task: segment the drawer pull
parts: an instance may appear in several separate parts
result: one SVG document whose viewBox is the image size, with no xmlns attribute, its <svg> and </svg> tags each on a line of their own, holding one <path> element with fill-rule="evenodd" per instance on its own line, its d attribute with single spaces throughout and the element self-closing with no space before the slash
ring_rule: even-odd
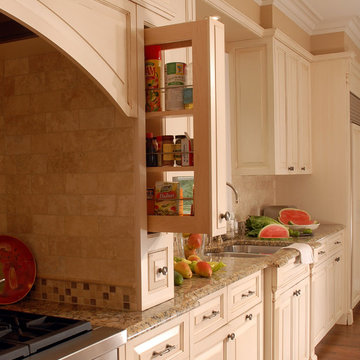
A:
<svg viewBox="0 0 360 360">
<path fill-rule="evenodd" d="M 251 296 L 251 295 L 255 294 L 255 291 L 253 291 L 249 290 L 247 294 L 242 294 L 242 298 Z"/>
<path fill-rule="evenodd" d="M 294 166 L 291 166 L 289 167 L 288 168 L 289 171 L 294 171 Z"/>
<path fill-rule="evenodd" d="M 336 244 L 341 244 L 341 241 L 337 241 L 333 244 L 338 245 Z"/>
<path fill-rule="evenodd" d="M 253 317 L 253 315 L 252 314 L 248 314 L 247 316 L 246 314 L 245 320 L 250 320 L 251 321 Z"/>
<path fill-rule="evenodd" d="M 293 296 L 297 296 L 301 295 L 301 290 L 297 290 L 293 292 Z"/>
<path fill-rule="evenodd" d="M 212 315 L 205 315 L 203 316 L 203 320 L 206 320 L 211 319 L 215 317 L 220 314 L 220 311 L 217 311 L 213 310 L 211 314 Z"/>
<path fill-rule="evenodd" d="M 168 271 L 168 267 L 166 266 L 163 267 L 158 269 L 158 273 L 160 273 L 164 275 L 167 275 Z"/>
<path fill-rule="evenodd" d="M 230 340 L 234 340 L 236 336 L 235 333 L 232 333 L 230 334 L 226 337 Z"/>
<path fill-rule="evenodd" d="M 325 251 L 320 251 L 319 250 L 318 255 L 322 255 L 326 253 Z"/>
<path fill-rule="evenodd" d="M 175 345 L 171 345 L 167 344 L 165 349 L 159 352 L 155 351 L 152 354 L 152 358 L 155 358 L 159 356 L 162 356 L 168 353 L 176 348 L 176 346 Z"/>
<path fill-rule="evenodd" d="M 302 169 L 300 170 L 305 171 L 306 169 L 306 167 L 304 166 L 300 168 Z"/>
<path fill-rule="evenodd" d="M 339 262 L 340 261 L 340 257 L 336 257 L 335 260 L 337 262 Z"/>
</svg>

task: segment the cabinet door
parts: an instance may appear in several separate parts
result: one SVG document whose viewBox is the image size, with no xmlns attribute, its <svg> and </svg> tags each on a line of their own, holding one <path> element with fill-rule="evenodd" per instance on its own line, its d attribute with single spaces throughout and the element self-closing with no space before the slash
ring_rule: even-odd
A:
<svg viewBox="0 0 360 360">
<path fill-rule="evenodd" d="M 274 132 L 275 136 L 274 140 L 275 150 L 275 174 L 288 174 L 288 159 L 287 138 L 288 134 L 287 127 L 287 111 L 286 94 L 287 90 L 286 69 L 287 69 L 286 62 L 286 49 L 278 44 L 274 48 L 274 83 L 273 87 L 274 91 Z"/>
<path fill-rule="evenodd" d="M 285 359 L 304 360 L 309 358 L 310 322 L 310 303 L 309 278 L 306 278 L 282 294 L 274 303 L 274 359 L 279 360 Z"/>
<path fill-rule="evenodd" d="M 230 358 L 228 356 L 229 352 L 227 347 L 229 341 L 230 341 L 228 337 L 229 333 L 229 328 L 227 324 L 221 328 L 205 338 L 199 342 L 193 344 L 190 353 L 190 360 L 226 360 Z"/>
<path fill-rule="evenodd" d="M 287 166 L 287 170 L 290 174 L 297 172 L 298 168 L 298 97 L 298 56 L 292 52 L 288 52 L 286 55 L 286 93 L 285 97 L 286 103 L 286 138 Z"/>
<path fill-rule="evenodd" d="M 326 268 L 327 276 L 327 299 L 328 305 L 327 310 L 327 321 L 326 325 L 327 327 L 327 331 L 331 328 L 334 323 L 335 325 L 335 299 L 336 295 L 335 290 L 335 263 L 333 259 L 332 259 L 328 261 L 327 262 Z"/>
<path fill-rule="evenodd" d="M 310 338 L 310 283 L 308 278 L 307 278 L 295 286 L 292 297 L 293 303 L 292 315 L 293 317 L 293 337 L 292 341 L 293 355 L 293 359 L 304 360 L 309 358 L 309 352 L 310 348 L 309 344 Z"/>
<path fill-rule="evenodd" d="M 315 268 L 313 273 L 311 283 L 311 347 L 312 349 L 318 344 L 325 334 L 327 330 L 327 315 L 328 311 L 327 309 L 328 305 L 327 290 L 327 268 L 325 262 L 323 264 Z"/>
<path fill-rule="evenodd" d="M 298 173 L 312 173 L 312 158 L 311 127 L 311 94 L 310 63 L 302 59 L 299 59 L 297 73 L 298 98 L 297 96 L 298 104 L 297 108 L 298 118 L 297 137 L 298 167 Z"/>
<path fill-rule="evenodd" d="M 337 321 L 342 315 L 344 311 L 344 257 L 342 251 L 334 255 L 334 266 L 335 298 L 334 311 L 335 321 Z"/>
<path fill-rule="evenodd" d="M 230 323 L 229 358 L 232 360 L 242 359 L 253 360 L 262 360 L 264 355 L 263 351 L 263 302 L 238 317 Z M 233 341 L 230 340 L 234 337 Z"/>
</svg>

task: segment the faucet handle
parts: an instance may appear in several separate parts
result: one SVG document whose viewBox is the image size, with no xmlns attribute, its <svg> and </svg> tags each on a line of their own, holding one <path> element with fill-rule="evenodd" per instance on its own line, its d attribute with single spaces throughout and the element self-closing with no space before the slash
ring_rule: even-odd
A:
<svg viewBox="0 0 360 360">
<path fill-rule="evenodd" d="M 226 211 L 223 215 L 223 213 L 220 214 L 220 218 L 222 219 L 226 219 L 224 220 L 229 221 L 231 216 L 229 211 Z"/>
</svg>

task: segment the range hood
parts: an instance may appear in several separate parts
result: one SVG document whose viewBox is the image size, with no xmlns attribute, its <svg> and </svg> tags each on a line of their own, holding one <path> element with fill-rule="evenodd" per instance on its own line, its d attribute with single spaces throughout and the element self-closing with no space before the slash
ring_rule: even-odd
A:
<svg viewBox="0 0 360 360">
<path fill-rule="evenodd" d="M 137 117 L 137 87 L 137 75 L 136 48 L 137 39 L 136 24 L 136 4 L 123 0 L 15 0 L 0 0 L 0 10 L 2 25 L 7 34 L 3 41 L 8 41 L 27 36 L 39 35 L 67 56 L 83 69 L 104 91 L 118 108 L 128 117 Z M 7 21 L 8 17 L 15 21 Z"/>
</svg>

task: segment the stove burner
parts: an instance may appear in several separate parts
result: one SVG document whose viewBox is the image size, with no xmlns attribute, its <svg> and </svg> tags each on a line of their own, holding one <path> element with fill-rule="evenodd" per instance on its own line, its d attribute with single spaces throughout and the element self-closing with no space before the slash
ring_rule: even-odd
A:
<svg viewBox="0 0 360 360">
<path fill-rule="evenodd" d="M 18 312 L 7 310 L 0 310 L 0 360 L 11 360 L 25 357 L 78 335 L 91 330 L 91 324 L 86 321 L 77 320 L 51 316 Z"/>
</svg>

